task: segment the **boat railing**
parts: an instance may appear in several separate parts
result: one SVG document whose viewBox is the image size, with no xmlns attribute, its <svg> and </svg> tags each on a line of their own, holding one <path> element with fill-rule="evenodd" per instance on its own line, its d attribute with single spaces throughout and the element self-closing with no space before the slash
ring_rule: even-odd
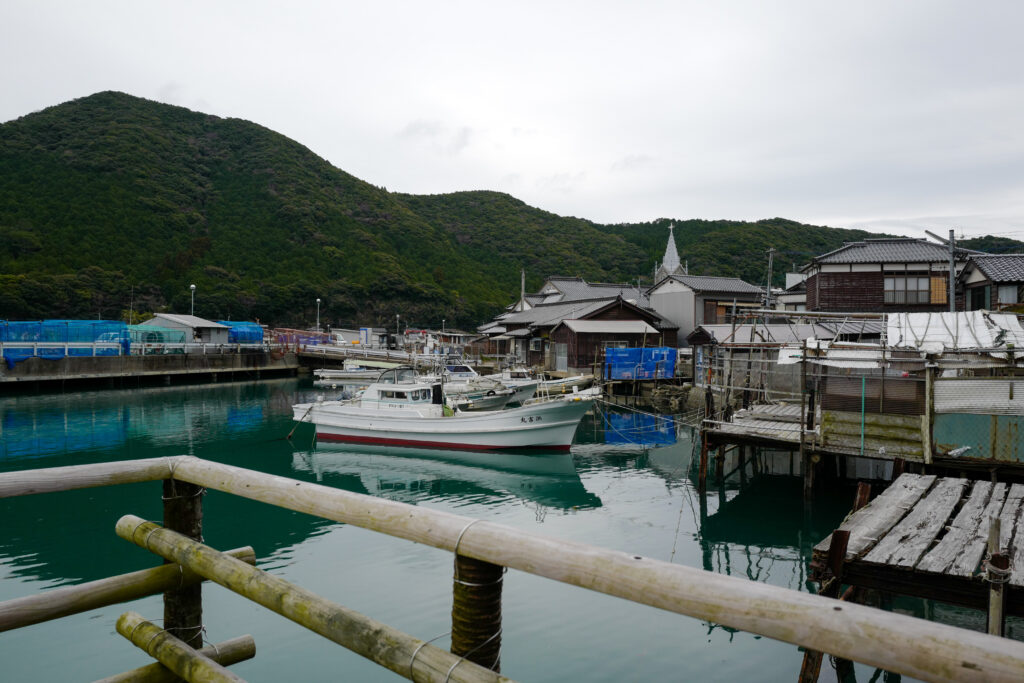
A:
<svg viewBox="0 0 1024 683">
<path fill-rule="evenodd" d="M 128 611 L 118 621 L 117 632 L 187 680 L 239 680 L 214 661 L 219 645 L 208 656 L 196 650 L 203 642 L 201 580 L 211 580 L 405 677 L 417 681 L 502 681 L 500 674 L 502 575 L 509 568 L 818 651 L 928 681 L 1007 681 L 1024 679 L 1024 643 L 817 595 L 540 534 L 487 521 L 186 456 L 181 456 L 0 473 L 0 498 L 162 480 L 163 526 L 126 513 L 115 525 L 117 535 L 172 564 L 79 585 L 67 586 L 0 603 L 0 632 L 164 592 L 165 619 L 161 628 Z M 383 624 L 255 567 L 251 547 L 222 553 L 202 543 L 202 499 L 206 490 L 214 490 L 442 549 L 454 554 L 451 652 Z"/>
</svg>

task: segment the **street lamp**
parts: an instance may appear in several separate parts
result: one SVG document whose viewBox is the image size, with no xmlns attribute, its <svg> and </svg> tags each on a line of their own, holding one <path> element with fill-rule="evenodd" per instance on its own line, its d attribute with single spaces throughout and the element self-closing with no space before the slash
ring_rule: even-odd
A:
<svg viewBox="0 0 1024 683">
<path fill-rule="evenodd" d="M 319 334 L 320 328 L 320 322 L 319 324 L 320 316 L 320 307 L 321 299 L 317 297 L 316 301 L 317 307 L 316 326 L 316 330 Z"/>
<path fill-rule="evenodd" d="M 190 285 L 191 295 L 191 315 L 194 316 L 194 299 L 196 287 L 195 283 Z"/>
<path fill-rule="evenodd" d="M 396 313 L 396 324 L 395 347 L 397 350 L 398 346 L 398 339 L 400 335 L 400 325 L 399 321 L 400 315 Z"/>
</svg>

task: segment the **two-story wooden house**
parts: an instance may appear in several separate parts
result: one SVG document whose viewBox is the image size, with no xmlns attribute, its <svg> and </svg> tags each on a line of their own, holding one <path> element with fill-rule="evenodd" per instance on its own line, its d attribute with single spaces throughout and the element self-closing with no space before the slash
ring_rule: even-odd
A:
<svg viewBox="0 0 1024 683">
<path fill-rule="evenodd" d="M 806 310 L 811 311 L 840 312 L 924 312 L 949 310 L 950 255 L 948 246 L 913 238 L 875 238 L 847 244 L 840 248 L 815 258 L 803 269 L 806 274 Z M 954 277 L 960 273 L 971 256 L 980 252 L 957 248 L 954 252 Z M 957 302 L 957 310 L 963 310 L 962 299 Z"/>
</svg>

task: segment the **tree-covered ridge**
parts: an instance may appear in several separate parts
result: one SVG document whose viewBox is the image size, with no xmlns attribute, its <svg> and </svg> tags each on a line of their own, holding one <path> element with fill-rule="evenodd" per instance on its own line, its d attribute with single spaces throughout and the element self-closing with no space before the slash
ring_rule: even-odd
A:
<svg viewBox="0 0 1024 683">
<path fill-rule="evenodd" d="M 220 118 L 111 91 L 62 104 L 0 125 L 0 319 L 59 317 L 118 317 L 125 309 L 188 311 L 191 283 L 197 284 L 196 315 L 214 319 L 256 319 L 278 325 L 309 326 L 321 297 L 321 322 L 344 326 L 392 322 L 396 313 L 412 326 L 460 325 L 470 328 L 493 315 L 518 295 L 520 269 L 525 267 L 531 291 L 549 275 L 580 275 L 592 281 L 649 281 L 655 263 L 664 254 L 669 220 L 631 225 L 603 225 L 541 211 L 505 194 L 484 191 L 422 196 L 392 193 L 351 176 L 290 139 L 246 120 Z M 803 225 L 780 219 L 756 222 L 675 220 L 680 257 L 689 261 L 690 272 L 740 276 L 755 284 L 764 281 L 766 248 L 778 248 L 776 283 L 790 261 L 801 262 L 867 233 Z"/>
</svg>

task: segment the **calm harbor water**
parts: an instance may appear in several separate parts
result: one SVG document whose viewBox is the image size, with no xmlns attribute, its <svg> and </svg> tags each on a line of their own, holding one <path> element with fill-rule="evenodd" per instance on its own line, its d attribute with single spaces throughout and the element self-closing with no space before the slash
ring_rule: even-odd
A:
<svg viewBox="0 0 1024 683">
<path fill-rule="evenodd" d="M 757 473 L 736 474 L 702 497 L 691 480 L 692 444 L 688 429 L 671 419 L 621 412 L 586 417 L 570 455 L 477 455 L 430 451 L 385 451 L 312 444 L 312 427 L 301 425 L 291 442 L 284 438 L 292 428 L 291 405 L 318 394 L 306 380 L 275 380 L 262 382 L 0 397 L 0 471 L 188 454 L 279 475 L 501 523 L 560 538 L 588 543 L 803 591 L 813 590 L 806 577 L 811 548 L 843 519 L 852 500 L 852 488 L 836 481 L 814 506 L 805 509 L 789 456 L 761 456 Z M 510 570 L 504 587 L 502 671 L 522 681 L 722 680 L 793 681 L 803 655 L 792 646 Z M 450 553 L 211 491 L 205 499 L 205 539 L 216 548 L 254 545 L 259 567 L 409 633 L 447 647 L 451 602 L 452 560 Z M 152 483 L 0 500 L 0 601 L 159 564 L 152 556 L 114 536 L 114 522 L 125 513 L 160 520 L 160 484 Z M 116 617 L 129 608 L 157 621 L 163 612 L 159 596 L 0 634 L 0 677 L 4 680 L 92 680 L 147 663 L 145 656 L 114 632 Z M 257 658 L 231 668 L 247 680 L 400 680 L 391 673 L 213 584 L 203 588 L 207 638 L 215 642 L 248 632 L 256 638 Z M 904 599 L 894 609 L 980 629 L 981 614 Z M 857 679 L 867 681 L 877 672 L 857 664 Z M 826 659 L 821 680 L 836 679 Z"/>
</svg>

